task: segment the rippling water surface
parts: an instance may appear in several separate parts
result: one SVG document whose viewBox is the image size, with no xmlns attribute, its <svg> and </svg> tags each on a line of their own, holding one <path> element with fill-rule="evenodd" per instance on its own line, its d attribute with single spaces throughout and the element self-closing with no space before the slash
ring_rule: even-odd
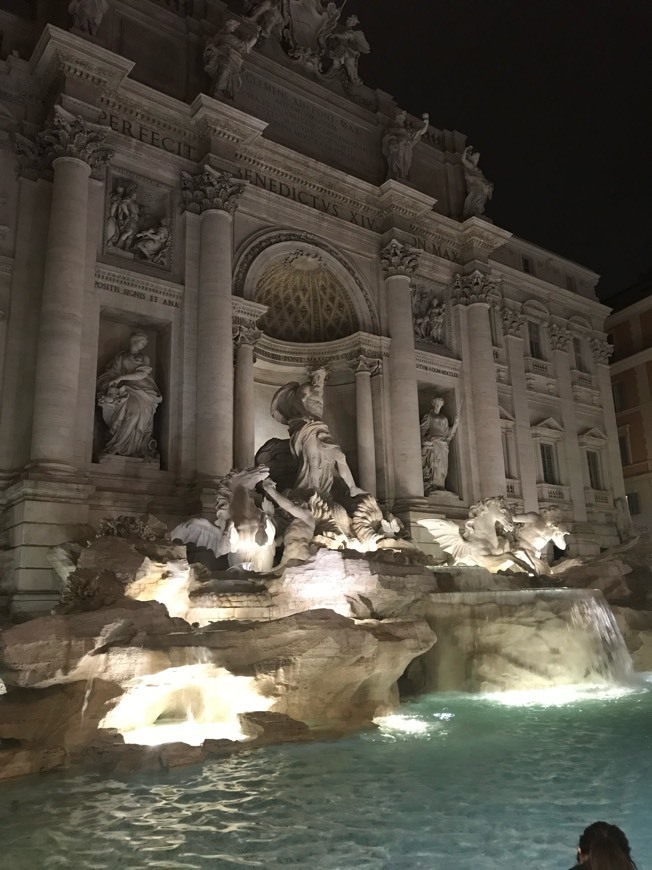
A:
<svg viewBox="0 0 652 870">
<path fill-rule="evenodd" d="M 53 775 L 0 785 L 0 866 L 18 870 L 49 868 L 199 868 L 278 867 L 387 870 L 391 868 L 444 870 L 569 870 L 580 830 L 600 817 L 621 825 L 628 833 L 640 869 L 652 868 L 652 690 L 643 690 L 612 697 L 580 697 L 559 706 L 557 696 L 525 706 L 475 697 L 433 695 L 405 706 L 378 731 L 339 741 L 247 752 L 197 768 L 121 779 Z"/>
</svg>

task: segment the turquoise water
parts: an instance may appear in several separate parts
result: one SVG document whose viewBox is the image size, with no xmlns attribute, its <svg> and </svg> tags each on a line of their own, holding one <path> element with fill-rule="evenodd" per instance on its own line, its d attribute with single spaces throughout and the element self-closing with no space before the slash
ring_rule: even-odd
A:
<svg viewBox="0 0 652 870">
<path fill-rule="evenodd" d="M 586 824 L 602 818 L 624 827 L 641 870 L 652 868 L 652 693 L 649 689 L 609 698 L 582 697 L 561 706 L 510 706 L 474 696 L 433 695 L 404 706 L 384 728 L 344 740 L 247 752 L 203 766 L 144 776 L 108 780 L 95 776 L 52 775 L 0 785 L 0 866 L 20 870 L 47 868 L 204 868 L 276 867 L 458 870 L 567 870 L 573 863 L 578 834 Z"/>
</svg>

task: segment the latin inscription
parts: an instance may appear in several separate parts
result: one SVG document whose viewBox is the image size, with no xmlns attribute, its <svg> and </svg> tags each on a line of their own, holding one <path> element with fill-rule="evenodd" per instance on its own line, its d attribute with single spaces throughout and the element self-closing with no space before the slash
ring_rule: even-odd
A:
<svg viewBox="0 0 652 870">
<path fill-rule="evenodd" d="M 261 119 L 270 122 L 267 134 L 273 139 L 301 150 L 324 162 L 334 164 L 374 181 L 381 170 L 381 150 L 378 135 L 328 109 L 306 100 L 249 71 L 245 76 L 245 83 L 238 95 L 238 107 Z"/>
<path fill-rule="evenodd" d="M 375 232 L 379 231 L 379 222 L 371 217 L 355 211 L 340 203 L 335 203 L 322 196 L 313 193 L 296 185 L 286 183 L 262 174 L 248 168 L 240 169 L 240 177 L 248 181 L 255 186 L 308 206 L 312 208 L 332 216 L 349 222 L 355 225 Z"/>
<path fill-rule="evenodd" d="M 456 259 L 456 254 L 454 250 L 437 244 L 430 239 L 424 239 L 417 236 L 413 236 L 409 244 L 417 250 L 421 250 L 434 255 L 454 262 Z"/>
<path fill-rule="evenodd" d="M 96 281 L 95 285 L 97 289 L 104 290 L 114 293 L 161 305 L 178 309 L 181 307 L 179 301 L 169 298 L 144 290 L 137 289 L 132 287 L 109 283 L 102 281 Z"/>
<path fill-rule="evenodd" d="M 112 130 L 154 147 L 159 148 L 171 154 L 193 160 L 197 159 L 195 150 L 190 144 L 166 135 L 162 135 L 158 130 L 141 124 L 137 121 L 122 118 L 111 113 L 103 111 L 100 116 L 99 123 L 107 123 Z"/>
</svg>

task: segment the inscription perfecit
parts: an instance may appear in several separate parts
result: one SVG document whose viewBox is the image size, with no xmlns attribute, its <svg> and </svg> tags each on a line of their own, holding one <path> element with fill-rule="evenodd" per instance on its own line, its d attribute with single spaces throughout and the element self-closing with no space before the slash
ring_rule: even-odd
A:
<svg viewBox="0 0 652 870">
<path fill-rule="evenodd" d="M 107 124 L 114 131 L 178 156 L 193 160 L 197 160 L 196 150 L 188 143 L 163 134 L 154 128 L 146 126 L 135 120 L 125 119 L 103 110 L 99 118 L 99 124 Z"/>
</svg>

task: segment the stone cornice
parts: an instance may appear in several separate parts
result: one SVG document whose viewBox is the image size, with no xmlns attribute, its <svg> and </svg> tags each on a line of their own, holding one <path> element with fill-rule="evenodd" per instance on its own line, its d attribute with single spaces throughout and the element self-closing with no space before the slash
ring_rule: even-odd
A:
<svg viewBox="0 0 652 870">
<path fill-rule="evenodd" d="M 152 301 L 164 306 L 177 309 L 181 307 L 184 295 L 184 286 L 161 279 L 156 279 L 118 268 L 112 268 L 98 263 L 95 272 L 95 285 L 96 289 L 142 300 Z"/>
<path fill-rule="evenodd" d="M 541 298 L 547 305 L 552 300 L 577 312 L 583 311 L 593 316 L 600 316 L 603 320 L 609 313 L 610 309 L 596 299 L 592 299 L 544 280 L 536 276 L 522 272 L 512 267 L 494 260 L 490 260 L 490 264 L 493 274 L 497 277 L 507 279 L 503 282 L 508 298 L 511 286 L 520 299 L 529 293 L 535 298 Z"/>
<path fill-rule="evenodd" d="M 460 225 L 460 241 L 463 252 L 467 252 L 468 258 L 478 258 L 478 254 L 484 254 L 485 258 L 507 242 L 511 237 L 511 232 L 500 228 L 479 217 L 470 217 Z"/>
<path fill-rule="evenodd" d="M 441 374 L 451 378 L 458 378 L 462 365 L 462 361 L 456 358 L 445 356 L 440 354 L 427 352 L 417 349 L 415 352 L 415 358 L 417 370 L 431 373 L 432 374 Z"/>
<path fill-rule="evenodd" d="M 60 75 L 71 76 L 101 89 L 116 90 L 134 67 L 134 62 L 107 50 L 96 44 L 52 25 L 47 23 L 30 59 L 30 66 L 33 74 L 41 83 L 45 89 L 49 88 Z"/>
<path fill-rule="evenodd" d="M 226 141 L 235 146 L 244 146 L 252 144 L 262 135 L 268 124 L 231 106 L 227 103 L 214 99 L 204 94 L 200 93 L 190 105 L 191 119 L 200 136 L 207 136 L 211 141 L 215 138 Z"/>
<path fill-rule="evenodd" d="M 391 179 L 384 182 L 379 188 L 378 201 L 380 216 L 392 218 L 396 215 L 413 220 L 423 214 L 431 212 L 437 200 L 396 180 Z"/>
<path fill-rule="evenodd" d="M 269 306 L 239 297 L 232 297 L 233 311 L 233 322 L 234 326 L 241 326 L 244 328 L 255 328 L 258 321 L 267 311 Z"/>
<path fill-rule="evenodd" d="M 256 349 L 257 358 L 268 363 L 285 366 L 308 367 L 316 367 L 328 365 L 331 370 L 349 368 L 361 355 L 382 360 L 388 357 L 391 340 L 385 337 L 372 335 L 368 333 L 358 332 L 348 337 L 325 343 L 311 344 L 302 344 L 283 342 L 264 335 L 257 344 Z"/>
<path fill-rule="evenodd" d="M 652 361 L 652 346 L 624 358 L 619 359 L 610 365 L 610 370 L 612 375 L 618 374 L 641 365 L 644 365 Z"/>
</svg>

